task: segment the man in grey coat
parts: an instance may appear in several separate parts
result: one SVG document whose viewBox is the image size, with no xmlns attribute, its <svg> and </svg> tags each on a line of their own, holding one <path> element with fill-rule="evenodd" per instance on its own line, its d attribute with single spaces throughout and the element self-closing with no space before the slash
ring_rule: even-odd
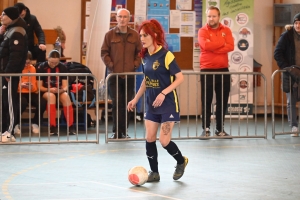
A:
<svg viewBox="0 0 300 200">
<path fill-rule="evenodd" d="M 287 30 L 281 35 L 275 49 L 274 53 L 274 57 L 280 69 L 284 69 L 293 65 L 297 65 L 300 66 L 300 12 L 294 16 L 293 21 L 292 27 L 287 26 Z M 286 94 L 287 98 L 287 109 L 289 125 L 291 126 L 293 134 L 290 136 L 298 136 L 298 130 L 297 111 L 296 107 L 297 99 L 296 95 L 294 95 L 291 88 L 291 84 L 289 74 L 286 72 L 284 72 L 282 82 L 283 90 Z"/>
</svg>

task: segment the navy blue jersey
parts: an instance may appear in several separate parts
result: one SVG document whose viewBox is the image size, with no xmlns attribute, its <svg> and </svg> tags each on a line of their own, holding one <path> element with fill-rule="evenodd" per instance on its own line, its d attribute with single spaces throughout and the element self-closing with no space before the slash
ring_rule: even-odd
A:
<svg viewBox="0 0 300 200">
<path fill-rule="evenodd" d="M 174 90 L 165 96 L 165 100 L 160 107 L 154 108 L 152 105 L 157 96 L 166 88 L 173 83 L 175 79 L 175 75 L 181 71 L 177 63 L 176 63 L 174 55 L 169 51 L 161 47 L 151 56 L 148 52 L 142 60 L 143 64 L 145 77 L 146 91 L 146 106 L 147 104 L 146 111 L 155 114 L 162 114 L 166 113 L 179 112 L 179 105 L 178 98 L 176 90 Z"/>
<path fill-rule="evenodd" d="M 43 86 L 47 88 L 48 86 L 48 81 L 49 83 L 51 88 L 53 87 L 60 88 L 62 85 L 62 79 L 67 79 L 66 76 L 55 76 L 56 73 L 68 73 L 66 66 L 64 64 L 60 63 L 54 68 L 50 68 L 47 61 L 46 61 L 42 63 L 37 67 L 37 73 L 53 73 L 53 76 L 47 77 L 49 76 L 41 76 L 41 80 L 43 81 Z M 38 77 L 37 80 L 38 82 Z"/>
</svg>

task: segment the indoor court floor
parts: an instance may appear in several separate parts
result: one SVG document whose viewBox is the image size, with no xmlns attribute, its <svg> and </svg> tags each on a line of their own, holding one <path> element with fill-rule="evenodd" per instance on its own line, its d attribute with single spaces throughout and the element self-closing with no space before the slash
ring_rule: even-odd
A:
<svg viewBox="0 0 300 200">
<path fill-rule="evenodd" d="M 157 142 L 159 169 L 161 180 L 156 183 L 146 183 L 139 187 L 131 185 L 127 178 L 128 170 L 134 166 L 143 166 L 149 171 L 148 163 L 145 152 L 145 143 L 141 141 L 113 142 L 105 143 L 105 136 L 103 131 L 100 135 L 100 144 L 87 143 L 69 144 L 41 144 L 19 145 L 0 145 L 1 165 L 0 182 L 1 186 L 0 199 L 31 200 L 99 200 L 105 199 L 110 200 L 129 200 L 133 199 L 150 200 L 163 200 L 206 199 L 210 200 L 221 199 L 277 200 L 288 199 L 295 200 L 300 198 L 300 137 L 290 137 L 290 135 L 281 135 L 272 140 L 270 128 L 268 126 L 268 139 L 241 139 L 243 138 L 201 140 L 195 139 L 175 141 L 181 150 L 183 155 L 187 156 L 189 160 L 184 176 L 176 182 L 172 178 L 176 163 L 174 159 Z"/>
</svg>

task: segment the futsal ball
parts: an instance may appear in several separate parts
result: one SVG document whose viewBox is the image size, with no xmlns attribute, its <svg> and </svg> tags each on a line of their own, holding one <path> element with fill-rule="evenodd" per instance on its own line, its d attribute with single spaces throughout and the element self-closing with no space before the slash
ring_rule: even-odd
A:
<svg viewBox="0 0 300 200">
<path fill-rule="evenodd" d="M 129 170 L 128 175 L 128 179 L 130 183 L 136 186 L 140 186 L 147 182 L 148 178 L 148 174 L 147 171 L 144 167 L 140 166 L 137 166 L 133 167 Z"/>
</svg>

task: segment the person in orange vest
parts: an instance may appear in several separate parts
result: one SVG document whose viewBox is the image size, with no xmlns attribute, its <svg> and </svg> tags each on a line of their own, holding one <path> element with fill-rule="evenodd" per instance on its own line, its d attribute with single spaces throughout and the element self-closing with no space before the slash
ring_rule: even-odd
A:
<svg viewBox="0 0 300 200">
<path fill-rule="evenodd" d="M 36 108 L 34 114 L 34 116 L 31 122 L 32 129 L 32 133 L 37 134 L 39 133 L 39 118 L 41 123 L 43 122 L 43 114 L 46 108 L 46 100 L 41 97 L 39 97 L 38 89 L 36 80 L 36 76 L 27 76 L 25 75 L 21 77 L 19 85 L 18 92 L 21 93 L 21 114 L 25 111 L 29 103 Z M 32 56 L 31 52 L 29 51 L 28 50 L 25 66 L 22 72 L 23 73 L 36 73 L 36 68 L 31 64 Z M 19 123 L 15 126 L 14 131 L 15 134 L 20 134 L 21 132 L 20 127 L 20 119 L 16 119 Z"/>
</svg>

